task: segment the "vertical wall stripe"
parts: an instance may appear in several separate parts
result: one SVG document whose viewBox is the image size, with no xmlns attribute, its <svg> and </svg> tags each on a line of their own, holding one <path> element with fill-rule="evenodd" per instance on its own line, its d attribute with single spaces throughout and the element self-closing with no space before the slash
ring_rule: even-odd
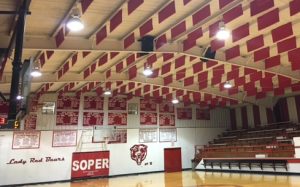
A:
<svg viewBox="0 0 300 187">
<path fill-rule="evenodd" d="M 295 122 L 299 121 L 298 120 L 297 111 L 295 98 L 297 97 L 288 97 L 287 100 L 288 110 L 289 116 L 289 120 Z"/>
<path fill-rule="evenodd" d="M 241 108 L 239 107 L 237 108 L 235 108 L 236 115 L 237 129 L 242 129 L 242 121 L 241 112 Z"/>
<path fill-rule="evenodd" d="M 299 95 L 295 97 L 295 100 L 297 111 L 298 122 L 300 123 L 300 95 Z"/>
<path fill-rule="evenodd" d="M 255 127 L 259 127 L 261 124 L 260 114 L 260 110 L 259 106 L 255 105 L 254 104 L 252 108 L 253 110 L 253 115 L 254 123 Z"/>
<path fill-rule="evenodd" d="M 270 108 L 266 108 L 267 123 L 269 124 L 274 122 L 273 113 L 272 109 Z"/>
<path fill-rule="evenodd" d="M 262 126 L 266 125 L 268 123 L 267 118 L 266 108 L 262 106 L 259 106 L 260 115 L 261 123 Z"/>
<path fill-rule="evenodd" d="M 248 124 L 248 128 L 254 128 L 255 127 L 254 123 L 255 125 L 253 115 L 254 115 L 253 112 L 252 105 L 248 105 L 246 106 L 247 110 L 247 114 Z"/>
<path fill-rule="evenodd" d="M 248 129 L 248 120 L 247 111 L 247 107 L 245 106 L 241 108 L 241 112 L 242 124 L 242 128 L 244 129 Z"/>
<path fill-rule="evenodd" d="M 280 105 L 282 110 L 281 109 L 282 116 L 282 120 L 285 121 L 290 121 L 289 110 L 287 102 L 287 98 L 283 98 Z"/>
<path fill-rule="evenodd" d="M 236 118 L 236 116 L 235 109 L 230 109 L 230 117 L 231 129 L 233 130 L 237 129 Z"/>
</svg>

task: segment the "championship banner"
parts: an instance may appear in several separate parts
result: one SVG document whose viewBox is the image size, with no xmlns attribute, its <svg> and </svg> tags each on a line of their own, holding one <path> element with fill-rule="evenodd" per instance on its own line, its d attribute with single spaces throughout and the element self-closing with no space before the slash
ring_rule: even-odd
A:
<svg viewBox="0 0 300 187">
<path fill-rule="evenodd" d="M 52 147 L 67 147 L 76 146 L 77 144 L 77 131 L 73 130 L 64 130 L 62 131 L 53 131 L 52 143 Z"/>
<path fill-rule="evenodd" d="M 30 101 L 30 107 L 29 105 L 30 111 L 31 112 L 37 112 L 37 110 L 38 100 L 35 99 Z"/>
<path fill-rule="evenodd" d="M 114 98 L 109 98 L 108 106 L 108 110 L 126 110 L 127 108 L 127 100 L 126 98 L 112 97 Z"/>
<path fill-rule="evenodd" d="M 208 109 L 196 109 L 196 119 L 199 120 L 210 120 L 210 110 Z"/>
<path fill-rule="evenodd" d="M 38 114 L 29 114 L 29 116 L 25 119 L 25 123 L 24 128 L 26 130 L 34 130 L 36 129 L 37 115 Z"/>
<path fill-rule="evenodd" d="M 174 104 L 173 104 L 169 102 L 163 102 L 159 104 L 159 112 L 162 113 L 174 113 Z"/>
<path fill-rule="evenodd" d="M 68 110 L 79 110 L 79 108 L 80 98 L 75 96 L 61 96 L 63 97 L 58 97 L 57 103 L 57 107 L 58 111 L 59 109 Z"/>
<path fill-rule="evenodd" d="M 13 142 L 12 149 L 38 149 L 40 145 L 40 135 L 41 135 L 40 131 L 14 131 L 13 134 Z"/>
<path fill-rule="evenodd" d="M 93 177 L 108 176 L 109 174 L 109 166 L 110 158 L 109 151 L 100 151 L 98 152 L 74 152 L 72 156 L 71 177 L 72 179 L 79 178 L 86 178 Z"/>
<path fill-rule="evenodd" d="M 176 109 L 177 111 L 177 119 L 186 120 L 191 120 L 192 118 L 192 108 L 178 108 Z"/>
<path fill-rule="evenodd" d="M 103 97 L 93 96 L 85 96 L 84 99 L 84 105 L 83 109 L 86 110 L 103 110 L 103 109 L 104 98 Z"/>
<path fill-rule="evenodd" d="M 156 100 L 148 99 L 140 99 L 140 111 L 152 111 L 156 112 L 156 105 L 157 105 L 155 101 Z"/>
<path fill-rule="evenodd" d="M 141 112 L 140 115 L 140 124 L 143 125 L 157 125 L 157 113 L 151 112 Z"/>
<path fill-rule="evenodd" d="M 90 126 L 99 125 L 103 125 L 104 113 L 102 112 L 83 112 L 83 126 Z"/>
<path fill-rule="evenodd" d="M 79 112 L 67 111 L 57 111 L 56 118 L 56 125 L 77 125 L 78 123 L 78 118 Z"/>
<path fill-rule="evenodd" d="M 159 125 L 162 126 L 175 126 L 175 115 L 173 114 L 159 114 Z"/>
<path fill-rule="evenodd" d="M 158 140 L 157 129 L 155 128 L 150 128 L 152 129 L 146 128 L 148 129 L 140 129 L 139 132 L 139 143 L 148 143 L 157 142 Z"/>
<path fill-rule="evenodd" d="M 116 126 L 127 125 L 127 113 L 108 113 L 108 125 L 114 125 Z"/>
</svg>

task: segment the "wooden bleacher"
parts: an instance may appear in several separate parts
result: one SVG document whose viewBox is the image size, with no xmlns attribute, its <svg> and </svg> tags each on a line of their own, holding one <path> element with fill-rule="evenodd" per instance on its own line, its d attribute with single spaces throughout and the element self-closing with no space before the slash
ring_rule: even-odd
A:
<svg viewBox="0 0 300 187">
<path fill-rule="evenodd" d="M 289 122 L 283 122 L 281 123 L 276 123 L 256 128 L 236 130 L 228 130 L 224 132 L 215 139 L 196 151 L 196 155 L 194 160 L 200 161 L 202 158 L 205 168 L 209 165 L 212 169 L 215 165 L 222 169 L 222 167 L 226 166 L 230 168 L 235 165 L 239 167 L 247 165 L 250 169 L 253 167 L 259 167 L 263 170 L 265 167 L 277 168 L 285 168 L 287 171 L 287 158 L 294 158 L 295 150 L 293 143 L 293 137 L 300 137 L 300 125 Z"/>
</svg>

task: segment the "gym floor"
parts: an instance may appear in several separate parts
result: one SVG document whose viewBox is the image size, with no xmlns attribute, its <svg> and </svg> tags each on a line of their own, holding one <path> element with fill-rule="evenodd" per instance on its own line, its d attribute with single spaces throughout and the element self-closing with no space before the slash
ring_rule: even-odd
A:
<svg viewBox="0 0 300 187">
<path fill-rule="evenodd" d="M 30 185 L 33 187 L 101 187 L 300 187 L 300 176 L 293 176 L 262 174 L 249 174 L 227 173 L 208 172 L 196 171 L 197 172 L 189 171 L 182 171 L 184 172 L 164 173 L 157 173 L 136 175 L 128 176 L 117 177 L 85 180 L 72 182 L 37 185 Z"/>
</svg>

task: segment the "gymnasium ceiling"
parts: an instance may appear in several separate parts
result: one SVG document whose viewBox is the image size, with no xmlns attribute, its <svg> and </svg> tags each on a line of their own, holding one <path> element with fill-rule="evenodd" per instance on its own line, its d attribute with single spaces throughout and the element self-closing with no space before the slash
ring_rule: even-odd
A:
<svg viewBox="0 0 300 187">
<path fill-rule="evenodd" d="M 61 94 L 67 92 L 81 93 L 88 92 L 96 92 L 101 95 L 104 88 L 110 88 L 114 95 L 123 94 L 129 97 L 135 96 L 171 99 L 174 93 L 182 101 L 186 103 L 199 103 L 212 106 L 227 106 L 241 102 L 257 103 L 258 100 L 294 93 L 300 90 L 300 0 L 153 0 L 50 0 L 46 1 L 32 0 L 29 9 L 32 14 L 27 16 L 24 42 L 23 59 L 33 58 L 37 62 L 41 64 L 43 76 L 32 80 L 31 92 L 39 96 L 47 92 L 56 92 Z M 14 28 L 16 17 L 12 15 L 0 15 L 0 48 L 7 48 Z M 78 7 L 82 13 L 81 19 L 86 27 L 78 33 L 69 32 L 65 25 L 71 14 L 74 7 Z M 9 93 L 12 68 L 11 61 L 13 54 L 7 60 L 2 62 L 0 89 L 2 93 Z M 146 35 L 155 36 L 155 52 L 140 56 L 141 44 L 139 39 Z M 215 34 L 220 20 L 224 21 L 227 29 L 231 30 L 232 36 L 224 42 L 215 38 Z M 0 0 L 0 10 L 17 10 L 22 1 Z M 201 59 L 209 46 L 217 52 L 215 58 L 203 63 Z M 145 77 L 142 73 L 146 64 L 151 65 L 155 73 L 150 77 Z M 234 87 L 230 89 L 224 89 L 223 85 L 228 80 Z"/>
</svg>

